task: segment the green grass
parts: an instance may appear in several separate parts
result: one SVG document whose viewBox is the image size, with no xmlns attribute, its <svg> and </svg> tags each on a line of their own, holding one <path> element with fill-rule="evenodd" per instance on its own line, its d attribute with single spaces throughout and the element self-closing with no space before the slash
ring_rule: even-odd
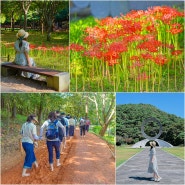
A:
<svg viewBox="0 0 185 185">
<path fill-rule="evenodd" d="M 184 147 L 175 147 L 171 148 L 163 148 L 161 149 L 176 156 L 180 158 L 185 160 L 184 151 Z"/>
<path fill-rule="evenodd" d="M 48 50 L 46 51 L 34 49 L 30 49 L 29 56 L 33 58 L 36 63 L 37 66 L 40 67 L 59 70 L 62 71 L 69 71 L 69 52 L 67 51 L 59 52 Z M 43 35 L 39 32 L 34 31 L 30 31 L 29 34 L 28 41 L 30 45 L 34 45 L 37 47 L 44 46 L 48 48 L 57 47 L 57 46 L 66 48 L 69 44 L 69 33 L 67 32 L 53 33 L 51 35 L 51 40 L 50 42 L 46 41 L 46 34 L 43 34 Z M 16 40 L 16 36 L 17 31 L 15 32 L 7 31 L 3 31 L 1 34 L 1 56 L 5 57 L 10 56 L 10 61 L 13 61 L 15 57 L 15 52 L 13 46 L 13 45 Z M 2 60 L 6 61 L 7 59 L 6 58 L 2 59 Z"/>
<path fill-rule="evenodd" d="M 138 149 L 134 148 L 130 148 L 129 146 L 125 146 L 126 145 L 122 146 L 117 146 L 116 149 L 116 167 L 117 167 L 127 160 L 134 155 L 139 152 L 143 150 L 144 149 L 136 148 Z"/>
</svg>

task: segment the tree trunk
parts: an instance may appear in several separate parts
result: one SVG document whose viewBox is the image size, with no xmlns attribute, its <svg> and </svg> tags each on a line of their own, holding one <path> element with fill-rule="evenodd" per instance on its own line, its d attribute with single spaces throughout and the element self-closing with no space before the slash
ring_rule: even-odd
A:
<svg viewBox="0 0 185 185">
<path fill-rule="evenodd" d="M 16 118 L 16 114 L 17 110 L 15 102 L 12 108 L 12 116 L 11 116 L 14 120 Z"/>
<path fill-rule="evenodd" d="M 108 124 L 104 124 L 99 133 L 101 137 L 102 136 L 103 137 L 104 136 L 108 126 Z"/>
<path fill-rule="evenodd" d="M 26 32 L 27 26 L 27 12 L 25 10 L 24 15 L 24 29 Z"/>
</svg>

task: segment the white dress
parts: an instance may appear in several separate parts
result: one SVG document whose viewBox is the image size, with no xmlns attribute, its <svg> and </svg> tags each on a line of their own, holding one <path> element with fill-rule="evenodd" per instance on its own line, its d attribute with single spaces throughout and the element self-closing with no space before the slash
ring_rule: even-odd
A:
<svg viewBox="0 0 185 185">
<path fill-rule="evenodd" d="M 16 52 L 14 62 L 18 65 L 24 66 L 28 66 L 28 63 L 26 57 L 24 53 L 26 52 L 29 53 L 29 43 L 27 41 L 23 40 L 22 41 L 22 46 L 20 49 L 19 44 L 19 40 L 17 40 L 14 45 L 14 48 Z M 22 72 L 22 74 L 21 75 L 28 78 L 36 76 L 35 74 L 27 72 Z M 30 59 L 30 62 L 32 66 L 36 66 L 34 61 L 31 57 Z"/>
<path fill-rule="evenodd" d="M 148 169 L 148 173 L 154 173 L 155 172 L 158 176 L 158 167 L 157 163 L 156 152 L 155 148 L 152 148 L 150 151 L 149 157 L 150 156 Z M 153 157 L 153 161 L 152 163 L 152 159 Z"/>
</svg>

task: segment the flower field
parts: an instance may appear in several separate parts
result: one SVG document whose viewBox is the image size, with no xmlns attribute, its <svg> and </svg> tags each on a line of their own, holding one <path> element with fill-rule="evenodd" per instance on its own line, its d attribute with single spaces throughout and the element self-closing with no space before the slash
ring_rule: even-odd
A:
<svg viewBox="0 0 185 185">
<path fill-rule="evenodd" d="M 33 33 L 30 33 L 30 35 L 28 38 L 28 42 L 30 43 L 30 47 L 29 56 L 33 58 L 35 61 L 37 66 L 40 67 L 59 70 L 64 71 L 69 71 L 69 49 L 68 45 L 69 39 L 67 32 L 64 36 L 65 40 L 61 38 L 61 34 L 55 34 L 56 41 L 54 38 L 52 43 L 48 42 L 48 43 L 45 41 L 46 35 L 39 36 L 41 35 L 33 31 Z M 1 56 L 10 56 L 10 61 L 13 61 L 15 56 L 14 43 L 16 39 L 15 35 L 16 33 L 7 32 L 3 34 L 2 35 L 1 52 Z"/>
<path fill-rule="evenodd" d="M 70 26 L 70 57 L 71 91 L 97 91 L 138 92 L 183 91 L 184 85 L 184 13 L 180 10 L 166 6 L 149 7 L 146 11 L 142 10 L 137 11 L 133 10 L 126 14 L 119 17 L 109 17 L 99 20 L 89 17 L 85 19 L 76 21 L 71 21 Z"/>
</svg>

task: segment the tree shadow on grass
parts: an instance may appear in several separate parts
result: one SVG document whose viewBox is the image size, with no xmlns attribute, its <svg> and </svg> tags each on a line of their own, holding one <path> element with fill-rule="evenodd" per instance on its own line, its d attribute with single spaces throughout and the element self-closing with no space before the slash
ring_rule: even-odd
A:
<svg viewBox="0 0 185 185">
<path fill-rule="evenodd" d="M 143 177 L 133 176 L 128 177 L 135 180 L 139 180 L 142 181 L 140 180 L 148 181 L 152 181 L 152 178 L 150 177 Z"/>
</svg>

